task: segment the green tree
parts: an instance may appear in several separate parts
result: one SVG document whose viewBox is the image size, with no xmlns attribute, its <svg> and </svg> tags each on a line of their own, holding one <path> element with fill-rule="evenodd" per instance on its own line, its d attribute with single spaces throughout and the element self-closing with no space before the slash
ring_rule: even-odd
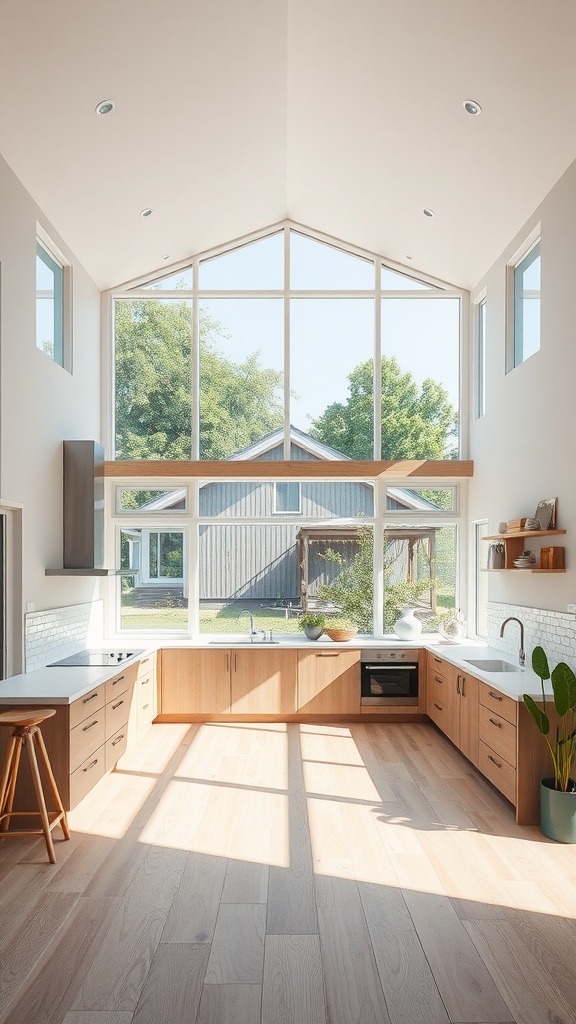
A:
<svg viewBox="0 0 576 1024">
<path fill-rule="evenodd" d="M 420 387 L 409 372 L 403 372 L 396 358 L 384 356 L 382 360 L 382 459 L 442 459 L 456 457 L 457 415 L 446 391 L 441 384 L 428 377 Z M 349 395 L 346 403 L 334 402 L 312 423 L 310 434 L 353 459 L 371 459 L 373 455 L 373 364 L 370 360 L 356 366 L 349 376 Z"/>
<path fill-rule="evenodd" d="M 115 314 L 116 360 L 116 457 L 122 459 L 189 459 L 191 455 L 191 424 L 192 322 L 190 302 L 185 300 L 119 300 Z M 237 363 L 223 355 L 217 344 L 225 335 L 220 325 L 201 309 L 199 316 L 199 355 L 201 388 L 200 411 L 200 454 L 203 459 L 222 459 L 258 439 L 282 424 L 281 373 L 261 366 L 259 352 L 254 352 L 242 363 Z"/>
</svg>

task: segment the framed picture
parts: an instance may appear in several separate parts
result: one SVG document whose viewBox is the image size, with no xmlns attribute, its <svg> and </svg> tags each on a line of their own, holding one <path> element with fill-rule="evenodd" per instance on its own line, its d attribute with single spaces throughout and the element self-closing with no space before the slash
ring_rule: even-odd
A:
<svg viewBox="0 0 576 1024">
<path fill-rule="evenodd" d="M 556 529 L 557 498 L 543 499 L 538 504 L 534 516 L 540 523 L 540 530 Z"/>
</svg>

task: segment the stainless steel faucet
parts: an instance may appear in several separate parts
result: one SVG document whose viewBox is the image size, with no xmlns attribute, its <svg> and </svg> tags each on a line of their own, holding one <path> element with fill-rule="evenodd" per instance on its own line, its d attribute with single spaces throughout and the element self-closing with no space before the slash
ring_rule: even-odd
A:
<svg viewBox="0 0 576 1024">
<path fill-rule="evenodd" d="M 243 609 L 238 615 L 237 618 L 240 619 L 243 615 L 248 615 L 250 619 L 250 629 L 249 631 L 251 642 L 254 642 L 254 638 L 260 635 L 265 639 L 265 632 L 263 629 L 259 629 L 255 627 L 254 618 L 253 614 L 247 609 Z"/>
<path fill-rule="evenodd" d="M 520 627 L 520 645 L 518 657 L 520 667 L 525 665 L 524 636 L 524 626 L 520 619 L 516 617 L 508 617 L 502 624 L 500 630 L 500 637 L 503 637 L 506 624 L 511 621 L 514 621 L 518 623 Z"/>
</svg>

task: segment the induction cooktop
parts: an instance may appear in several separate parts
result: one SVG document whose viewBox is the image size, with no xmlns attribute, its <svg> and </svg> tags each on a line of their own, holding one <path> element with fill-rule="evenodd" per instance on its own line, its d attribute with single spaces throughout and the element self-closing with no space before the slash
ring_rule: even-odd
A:
<svg viewBox="0 0 576 1024">
<path fill-rule="evenodd" d="M 87 666 L 101 667 L 102 666 L 109 666 L 114 667 L 121 664 L 128 659 L 140 655 L 143 650 L 123 651 L 113 651 L 86 649 L 78 652 L 63 659 L 50 664 L 46 667 L 61 667 L 68 666 L 72 667 Z"/>
</svg>

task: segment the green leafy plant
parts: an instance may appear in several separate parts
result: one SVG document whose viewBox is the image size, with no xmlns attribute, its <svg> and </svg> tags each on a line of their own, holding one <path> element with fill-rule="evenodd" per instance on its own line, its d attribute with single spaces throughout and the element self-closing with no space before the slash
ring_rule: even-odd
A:
<svg viewBox="0 0 576 1024">
<path fill-rule="evenodd" d="M 563 792 L 576 791 L 576 782 L 571 778 L 576 754 L 576 676 L 567 664 L 561 662 L 550 672 L 547 656 L 542 647 L 537 646 L 532 653 L 532 668 L 541 680 L 542 708 L 527 694 L 523 694 L 523 701 L 548 745 L 554 771 L 555 789 Z M 547 711 L 544 681 L 551 679 L 553 694 L 553 702 L 557 718 L 557 725 L 552 730 Z"/>
<path fill-rule="evenodd" d="M 298 619 L 298 627 L 303 630 L 307 628 L 312 629 L 319 628 L 323 628 L 325 624 L 325 617 L 322 613 L 316 612 L 306 612 Z"/>
</svg>

